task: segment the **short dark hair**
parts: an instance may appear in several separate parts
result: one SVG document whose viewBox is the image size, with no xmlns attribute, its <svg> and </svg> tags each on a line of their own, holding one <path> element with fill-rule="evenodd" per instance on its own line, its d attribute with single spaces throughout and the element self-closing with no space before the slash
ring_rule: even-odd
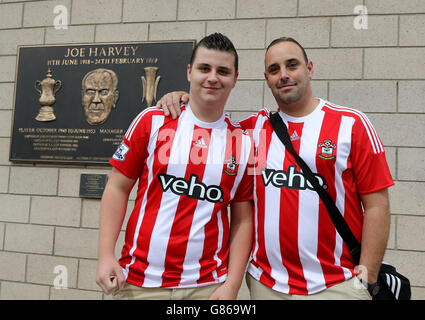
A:
<svg viewBox="0 0 425 320">
<path fill-rule="evenodd" d="M 190 60 L 190 65 L 192 66 L 196 56 L 197 51 L 199 47 L 204 47 L 208 49 L 212 49 L 231 53 L 234 57 L 234 61 L 235 73 L 239 72 L 238 71 L 238 55 L 234 46 L 230 39 L 224 35 L 220 33 L 214 33 L 207 36 L 200 40 L 200 41 L 195 47 L 192 52 Z"/>
<path fill-rule="evenodd" d="M 291 37 L 281 37 L 272 41 L 268 46 L 266 50 L 266 52 L 268 51 L 271 46 L 272 48 L 272 46 L 282 42 L 292 42 L 299 46 L 302 51 L 306 65 L 308 62 L 308 58 L 305 50 L 301 44 L 298 41 Z"/>
</svg>

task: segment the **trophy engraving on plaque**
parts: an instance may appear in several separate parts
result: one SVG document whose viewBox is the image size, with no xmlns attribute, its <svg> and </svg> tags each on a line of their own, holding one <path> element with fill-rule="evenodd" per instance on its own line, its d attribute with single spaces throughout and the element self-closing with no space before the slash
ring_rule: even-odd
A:
<svg viewBox="0 0 425 320">
<path fill-rule="evenodd" d="M 41 81 L 37 80 L 35 83 L 35 90 L 39 92 L 40 96 L 39 101 L 41 107 L 38 114 L 35 119 L 42 122 L 54 121 L 56 118 L 52 105 L 56 102 L 55 95 L 62 86 L 61 80 L 54 80 L 52 77 L 52 73 L 50 68 L 49 68 L 46 75 L 46 78 Z"/>
<path fill-rule="evenodd" d="M 145 67 L 144 70 L 145 70 L 146 78 L 143 76 L 141 77 L 143 88 L 143 93 L 142 101 L 143 103 L 146 98 L 147 107 L 151 107 L 154 100 L 156 101 L 157 88 L 161 77 L 159 76 L 155 78 L 157 71 L 160 68 L 156 67 Z"/>
</svg>

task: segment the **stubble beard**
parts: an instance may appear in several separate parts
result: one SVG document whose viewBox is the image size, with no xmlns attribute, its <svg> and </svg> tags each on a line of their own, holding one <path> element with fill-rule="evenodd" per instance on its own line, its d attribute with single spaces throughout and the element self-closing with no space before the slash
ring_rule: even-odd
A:
<svg viewBox="0 0 425 320">
<path fill-rule="evenodd" d="M 303 92 L 298 88 L 293 88 L 296 89 L 296 92 L 290 93 L 277 92 L 277 97 L 275 96 L 279 101 L 281 103 L 286 105 L 287 104 L 291 104 L 300 100 L 302 96 Z"/>
</svg>

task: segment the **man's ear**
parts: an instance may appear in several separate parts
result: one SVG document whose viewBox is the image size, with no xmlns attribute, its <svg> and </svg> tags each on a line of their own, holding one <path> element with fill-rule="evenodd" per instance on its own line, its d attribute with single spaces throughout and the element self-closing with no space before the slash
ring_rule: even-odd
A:
<svg viewBox="0 0 425 320">
<path fill-rule="evenodd" d="M 236 72 L 234 80 L 234 83 L 232 88 L 234 88 L 236 85 L 239 74 L 239 72 Z"/>
<path fill-rule="evenodd" d="M 264 72 L 264 76 L 266 83 L 270 89 L 269 81 L 268 83 L 268 77 L 266 72 Z"/>
<path fill-rule="evenodd" d="M 187 66 L 187 79 L 189 83 L 190 81 L 191 70 L 191 66 L 189 63 Z"/>
<path fill-rule="evenodd" d="M 314 71 L 313 65 L 313 62 L 310 60 L 307 65 L 308 73 L 309 71 L 309 75 L 310 81 L 313 77 Z"/>
</svg>

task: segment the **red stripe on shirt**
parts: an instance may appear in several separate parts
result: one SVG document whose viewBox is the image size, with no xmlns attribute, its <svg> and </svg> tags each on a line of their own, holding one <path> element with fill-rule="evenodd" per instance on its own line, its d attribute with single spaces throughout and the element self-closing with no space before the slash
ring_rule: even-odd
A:
<svg viewBox="0 0 425 320">
<path fill-rule="evenodd" d="M 169 287 L 176 286 L 180 283 L 181 275 L 183 271 L 183 265 L 192 224 L 193 218 L 196 211 L 196 206 L 199 200 L 185 196 L 181 196 L 177 207 L 172 226 L 167 249 L 166 258 L 164 264 L 164 269 L 162 287 Z M 192 138 L 191 148 L 184 178 L 189 181 L 192 175 L 196 175 L 198 181 L 202 181 L 204 174 L 210 142 L 211 129 L 207 129 L 201 128 L 195 125 Z M 205 144 L 201 147 L 196 143 L 203 138 Z"/>
<path fill-rule="evenodd" d="M 151 183 L 148 190 L 146 204 L 144 208 L 145 212 L 140 228 L 137 243 L 137 248 L 132 255 L 138 257 L 130 267 L 128 281 L 137 281 L 140 286 L 143 285 L 144 277 L 144 272 L 148 266 L 148 261 L 147 261 L 152 234 L 153 230 L 160 206 L 163 193 L 158 192 L 156 191 L 161 189 L 159 180 L 154 178 Z M 172 121 L 158 130 L 158 137 L 156 145 L 154 159 L 152 167 L 153 175 L 155 177 L 160 173 L 166 173 L 167 166 L 164 166 L 163 161 L 165 161 L 164 156 L 158 156 L 158 152 L 165 152 L 165 156 L 169 158 L 172 144 L 178 123 L 177 121 Z"/>
<path fill-rule="evenodd" d="M 339 281 L 343 277 L 343 272 L 341 268 L 335 268 L 334 264 L 335 260 L 334 254 L 336 243 L 336 230 L 331 220 L 327 208 L 320 199 L 319 201 L 318 238 L 317 258 L 320 262 L 325 280 L 326 285 L 333 284 Z M 338 134 L 341 122 L 341 115 L 333 113 L 325 113 L 322 124 L 316 151 L 316 163 L 317 171 L 324 179 L 328 187 L 327 190 L 328 193 L 335 202 L 336 198 L 335 177 L 336 148 L 332 148 L 333 153 L 329 154 L 325 152 L 322 153 L 322 148 L 318 145 L 325 143 L 325 140 L 330 140 L 331 144 L 338 145 Z"/>
<path fill-rule="evenodd" d="M 280 215 L 279 228 L 281 237 L 280 240 L 280 246 L 282 254 L 282 262 L 287 268 L 288 274 L 289 294 L 300 294 L 299 290 L 293 288 L 301 288 L 306 289 L 307 284 L 305 280 L 298 250 L 298 221 L 299 189 L 281 188 L 280 209 Z M 288 122 L 288 133 L 291 137 L 296 130 L 298 135 L 301 138 L 304 123 L 296 123 Z M 289 151 L 285 149 L 285 156 L 283 165 L 283 169 L 287 172 L 289 172 L 289 165 L 293 166 L 296 162 L 293 156 Z M 296 152 L 299 153 L 301 139 L 295 140 L 291 142 Z M 298 164 L 296 171 L 300 171 Z"/>
</svg>

